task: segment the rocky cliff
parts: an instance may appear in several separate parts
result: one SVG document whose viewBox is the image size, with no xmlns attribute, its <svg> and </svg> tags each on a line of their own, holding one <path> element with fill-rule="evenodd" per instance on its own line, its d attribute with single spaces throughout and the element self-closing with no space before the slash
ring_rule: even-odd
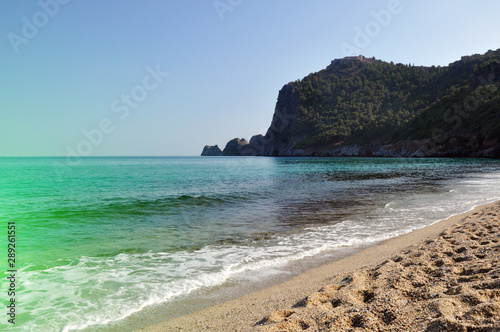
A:
<svg viewBox="0 0 500 332">
<path fill-rule="evenodd" d="M 481 55 L 468 56 L 445 67 L 425 67 L 388 63 L 374 59 L 367 59 L 361 56 L 334 60 L 326 69 L 309 75 L 303 79 L 286 84 L 280 91 L 271 124 L 266 134 L 253 136 L 249 141 L 232 139 L 221 154 L 226 155 L 263 156 L 365 156 L 442 157 L 500 157 L 500 49 Z"/>
<path fill-rule="evenodd" d="M 243 138 L 242 139 L 238 138 L 234 138 L 234 139 L 228 142 L 222 153 L 223 156 L 235 156 L 246 155 L 246 153 L 242 153 L 244 147 L 249 144 L 247 140 Z"/>
<path fill-rule="evenodd" d="M 212 146 L 206 145 L 203 150 L 201 156 L 222 156 L 222 152 L 218 146 L 219 145 Z"/>
</svg>

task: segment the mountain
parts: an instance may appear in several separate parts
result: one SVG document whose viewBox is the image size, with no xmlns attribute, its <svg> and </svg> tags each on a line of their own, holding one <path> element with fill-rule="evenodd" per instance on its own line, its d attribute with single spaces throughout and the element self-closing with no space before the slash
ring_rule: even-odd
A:
<svg viewBox="0 0 500 332">
<path fill-rule="evenodd" d="M 271 124 L 265 136 L 259 135 L 252 137 L 249 143 L 238 146 L 236 155 L 285 156 L 399 156 L 424 157 L 500 157 L 500 49 L 480 55 L 466 56 L 445 67 L 429 67 L 389 63 L 377 59 L 360 56 L 333 60 L 329 66 L 300 80 L 286 84 L 280 91 Z"/>
</svg>

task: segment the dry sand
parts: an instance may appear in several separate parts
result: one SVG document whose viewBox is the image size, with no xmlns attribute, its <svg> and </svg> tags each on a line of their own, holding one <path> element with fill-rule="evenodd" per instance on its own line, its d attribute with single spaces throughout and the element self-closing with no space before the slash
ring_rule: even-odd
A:
<svg viewBox="0 0 500 332">
<path fill-rule="evenodd" d="M 406 331 L 500 331 L 500 201 L 479 207 L 470 212 L 456 216 L 400 237 L 389 240 L 345 258 L 309 271 L 284 283 L 184 316 L 176 318 L 142 330 L 147 331 Z"/>
</svg>

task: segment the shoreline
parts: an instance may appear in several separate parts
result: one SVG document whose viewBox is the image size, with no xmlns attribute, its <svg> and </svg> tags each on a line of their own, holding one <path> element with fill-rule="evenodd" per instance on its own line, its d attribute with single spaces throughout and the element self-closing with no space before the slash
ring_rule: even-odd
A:
<svg viewBox="0 0 500 332">
<path fill-rule="evenodd" d="M 226 302 L 209 307 L 184 316 L 177 317 L 139 330 L 144 332 L 167 331 L 197 331 L 201 330 L 214 331 L 243 331 L 267 329 L 272 329 L 273 325 L 263 323 L 280 323 L 279 319 L 273 318 L 278 313 L 288 312 L 300 301 L 332 282 L 338 276 L 351 272 L 366 270 L 384 262 L 392 256 L 399 254 L 406 248 L 433 240 L 446 230 L 451 228 L 466 218 L 473 219 L 473 216 L 485 210 L 494 208 L 500 211 L 500 201 L 478 206 L 467 212 L 447 218 L 430 225 L 382 242 L 330 263 L 309 270 L 289 280 Z M 288 320 L 286 314 L 281 323 Z M 285 330 L 291 327 L 281 326 Z M 261 326 L 255 324 L 262 322 Z"/>
</svg>

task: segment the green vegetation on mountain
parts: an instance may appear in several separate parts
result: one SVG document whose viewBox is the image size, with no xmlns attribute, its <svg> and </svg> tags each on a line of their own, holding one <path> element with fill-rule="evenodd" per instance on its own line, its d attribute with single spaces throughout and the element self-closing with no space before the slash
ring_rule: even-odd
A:
<svg viewBox="0 0 500 332">
<path fill-rule="evenodd" d="M 292 148 L 303 149 L 352 144 L 367 144 L 371 142 L 388 143 L 400 140 L 428 138 L 434 135 L 455 132 L 468 134 L 479 132 L 488 138 L 499 137 L 499 87 L 494 75 L 500 60 L 500 49 L 483 54 L 466 57 L 445 67 L 427 67 L 388 63 L 378 60 L 359 57 L 334 60 L 330 66 L 319 72 L 311 74 L 301 80 L 294 83 L 300 93 L 297 120 L 292 129 L 294 135 L 304 137 Z M 487 70 L 493 66 L 493 79 Z M 483 82 L 474 82 L 482 78 Z M 484 72 L 485 77 L 479 76 Z"/>
<path fill-rule="evenodd" d="M 487 83 L 474 89 L 464 86 L 456 89 L 455 85 L 449 93 L 426 108 L 409 121 L 403 126 L 396 128 L 390 137 L 391 142 L 407 139 L 413 140 L 418 139 L 431 138 L 435 139 L 438 143 L 450 137 L 458 135 L 464 136 L 477 135 L 485 141 L 488 141 L 500 138 L 500 85 L 493 83 L 487 84 Z"/>
</svg>

